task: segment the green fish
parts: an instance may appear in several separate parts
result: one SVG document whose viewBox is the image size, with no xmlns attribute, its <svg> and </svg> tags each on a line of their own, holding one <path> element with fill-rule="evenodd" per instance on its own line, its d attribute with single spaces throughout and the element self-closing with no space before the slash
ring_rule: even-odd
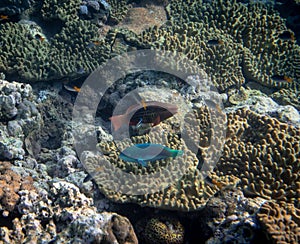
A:
<svg viewBox="0 0 300 244">
<path fill-rule="evenodd" d="M 174 157 L 183 155 L 183 151 L 179 150 L 171 149 L 167 147 L 160 144 L 145 143 L 143 144 L 136 144 L 132 146 L 127 148 L 120 153 L 119 157 L 123 160 L 127 162 L 133 162 L 138 163 L 144 167 L 148 166 L 147 165 L 147 162 L 152 162 L 158 160 L 160 160 L 172 157 L 173 159 Z"/>
</svg>

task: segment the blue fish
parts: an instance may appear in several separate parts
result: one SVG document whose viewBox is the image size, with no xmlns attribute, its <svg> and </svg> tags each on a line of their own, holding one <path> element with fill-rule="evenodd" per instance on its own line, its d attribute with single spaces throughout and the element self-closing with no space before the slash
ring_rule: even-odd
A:
<svg viewBox="0 0 300 244">
<path fill-rule="evenodd" d="M 127 162 L 133 162 L 138 163 L 145 167 L 147 166 L 147 162 L 152 162 L 158 160 L 160 160 L 172 157 L 173 159 L 174 157 L 183 155 L 183 151 L 179 150 L 171 149 L 167 147 L 160 144 L 145 143 L 143 144 L 136 144 L 132 146 L 128 147 L 120 153 L 119 157 L 123 160 Z"/>
</svg>

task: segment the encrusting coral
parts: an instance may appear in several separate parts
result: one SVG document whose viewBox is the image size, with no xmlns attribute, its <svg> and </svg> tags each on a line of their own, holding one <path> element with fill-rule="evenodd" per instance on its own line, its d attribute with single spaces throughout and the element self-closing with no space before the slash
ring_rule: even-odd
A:
<svg viewBox="0 0 300 244">
<path fill-rule="evenodd" d="M 159 49 L 182 53 L 195 62 L 211 76 L 213 83 L 222 92 L 232 86 L 240 87 L 246 80 L 253 80 L 266 86 L 281 88 L 282 87 L 294 87 L 299 79 L 300 67 L 299 63 L 300 49 L 293 38 L 294 33 L 285 26 L 285 22 L 273 8 L 257 3 L 244 4 L 236 1 L 223 1 L 219 0 L 214 2 L 194 1 L 171 1 L 167 8 L 170 21 L 166 25 L 159 28 L 155 26 L 145 31 L 137 37 L 129 33 L 123 40 L 127 40 L 127 44 L 143 48 Z M 290 38 L 284 38 L 280 36 L 290 32 Z"/>
<path fill-rule="evenodd" d="M 247 109 L 243 109 L 233 113 L 228 114 L 228 122 L 227 139 L 222 156 L 215 169 L 217 175 L 235 175 L 241 179 L 241 185 L 245 194 L 256 195 L 268 199 L 273 199 L 279 202 L 287 202 L 292 203 L 299 208 L 299 189 L 300 179 L 298 173 L 300 169 L 299 157 L 300 151 L 300 129 L 285 123 L 281 123 L 276 119 L 267 116 L 259 115 Z"/>
<path fill-rule="evenodd" d="M 0 210 L 6 212 L 12 212 L 15 208 L 16 204 L 18 203 L 20 198 L 19 191 L 24 190 L 30 191 L 34 191 L 36 189 L 33 185 L 33 179 L 29 176 L 25 177 L 21 177 L 18 173 L 10 169 L 12 165 L 8 162 L 0 162 L 0 186 L 1 184 L 0 193 Z"/>
<path fill-rule="evenodd" d="M 273 202 L 265 202 L 261 207 L 257 214 L 258 219 L 268 238 L 274 243 L 290 243 L 294 244 L 299 243 L 300 235 L 300 209 L 295 207 L 290 204 L 284 204 L 284 206 L 280 206 L 280 205 Z"/>
</svg>

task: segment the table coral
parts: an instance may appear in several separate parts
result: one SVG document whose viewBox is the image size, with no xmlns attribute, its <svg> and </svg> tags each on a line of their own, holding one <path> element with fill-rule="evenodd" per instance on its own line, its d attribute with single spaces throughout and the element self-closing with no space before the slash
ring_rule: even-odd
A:
<svg viewBox="0 0 300 244">
<path fill-rule="evenodd" d="M 284 204 L 284 206 L 280 206 L 280 205 L 273 202 L 267 202 L 262 205 L 261 209 L 258 211 L 257 216 L 266 234 L 271 241 L 275 243 L 299 243 L 300 237 L 300 209 L 288 204 Z"/>
</svg>

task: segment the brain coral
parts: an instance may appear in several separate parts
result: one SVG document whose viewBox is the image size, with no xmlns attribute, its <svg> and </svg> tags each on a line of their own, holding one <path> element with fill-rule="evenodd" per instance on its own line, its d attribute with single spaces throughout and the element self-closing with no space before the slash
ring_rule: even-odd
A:
<svg viewBox="0 0 300 244">
<path fill-rule="evenodd" d="M 142 234 L 144 241 L 149 244 L 155 243 L 160 244 L 179 244 L 183 243 L 184 239 L 184 228 L 180 222 L 176 219 L 164 216 L 158 216 L 152 218 L 148 221 L 144 230 Z"/>
<path fill-rule="evenodd" d="M 299 243 L 300 237 L 300 209 L 296 208 L 292 205 L 288 204 L 284 204 L 285 206 L 281 206 L 273 202 L 266 202 L 257 213 L 257 216 L 263 228 L 266 233 L 268 238 L 274 243 Z"/>
</svg>

